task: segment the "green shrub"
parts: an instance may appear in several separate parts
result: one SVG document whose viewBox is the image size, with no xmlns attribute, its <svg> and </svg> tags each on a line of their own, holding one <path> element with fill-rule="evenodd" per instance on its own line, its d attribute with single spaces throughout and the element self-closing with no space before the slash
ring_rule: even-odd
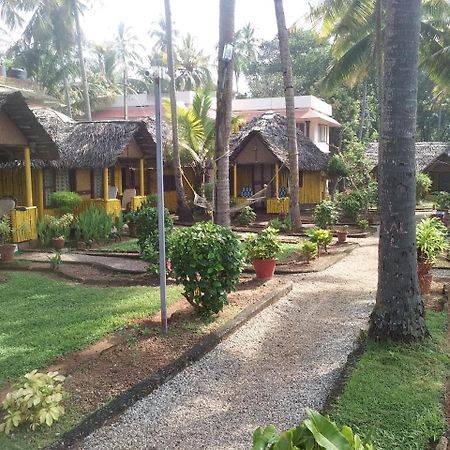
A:
<svg viewBox="0 0 450 450">
<path fill-rule="evenodd" d="M 210 222 L 196 224 L 192 227 L 179 229 L 174 233 L 171 260 L 171 265 L 175 275 L 176 281 L 184 287 L 183 294 L 187 300 L 200 314 L 207 315 L 220 312 L 227 303 L 227 294 L 233 291 L 237 285 L 242 268 L 243 255 L 239 239 L 232 231 Z"/>
<path fill-rule="evenodd" d="M 49 427 L 63 415 L 65 411 L 61 403 L 64 397 L 64 393 L 62 383 L 65 378 L 57 372 L 50 372 L 46 374 L 40 373 L 35 370 L 25 375 L 15 386 L 13 390 L 7 394 L 5 399 L 2 404 L 2 407 L 5 412 L 4 422 L 0 424 L 0 432 L 4 432 L 8 434 L 14 429 L 23 424 L 28 424 L 33 431 L 39 426 L 45 424 Z"/>
<path fill-rule="evenodd" d="M 317 244 L 309 240 L 305 240 L 299 243 L 299 250 L 300 254 L 306 258 L 307 262 L 308 262 L 316 257 L 318 253 L 318 249 Z"/>
<path fill-rule="evenodd" d="M 289 216 L 285 217 L 286 218 L 280 217 L 276 218 L 269 221 L 269 227 L 270 227 L 282 232 L 286 232 L 292 231 L 293 227 L 292 221 L 290 217 Z"/>
<path fill-rule="evenodd" d="M 278 239 L 278 230 L 269 226 L 256 235 L 249 236 L 245 242 L 246 259 L 250 261 L 257 259 L 275 259 L 281 249 L 281 245 Z"/>
<path fill-rule="evenodd" d="M 9 215 L 3 215 L 0 219 L 0 245 L 8 244 L 12 242 L 12 233 L 11 220 Z"/>
<path fill-rule="evenodd" d="M 52 207 L 59 208 L 62 213 L 73 213 L 75 208 L 80 205 L 82 201 L 82 197 L 76 193 L 68 191 L 58 191 L 60 192 L 55 192 L 50 195 L 50 200 Z"/>
<path fill-rule="evenodd" d="M 77 241 L 83 241 L 88 243 L 108 240 L 111 234 L 113 225 L 113 218 L 103 209 L 96 208 L 95 206 L 92 206 L 87 209 L 78 215 L 74 225 L 75 231 L 75 237 Z"/>
<path fill-rule="evenodd" d="M 333 155 L 329 160 L 328 162 L 327 169 L 328 174 L 332 177 L 340 177 L 344 178 L 349 176 L 349 170 L 347 166 L 343 160 L 339 155 Z"/>
<path fill-rule="evenodd" d="M 424 200 L 426 196 L 430 191 L 432 185 L 432 181 L 429 175 L 425 173 L 420 172 L 416 174 L 416 202 L 417 204 Z"/>
<path fill-rule="evenodd" d="M 237 221 L 240 225 L 245 226 L 247 226 L 255 221 L 257 216 L 253 209 L 249 206 L 244 206 L 246 207 L 242 208 L 237 217 Z"/>
<path fill-rule="evenodd" d="M 448 231 L 444 224 L 438 218 L 425 218 L 416 226 L 416 242 L 418 258 L 426 261 L 431 264 L 434 263 L 438 255 L 444 252 L 448 247 Z"/>
<path fill-rule="evenodd" d="M 50 263 L 51 270 L 58 271 L 60 266 L 62 262 L 61 252 L 59 251 L 55 251 L 53 255 L 47 257 Z"/>
<path fill-rule="evenodd" d="M 435 192 L 436 202 L 438 209 L 444 209 L 442 210 L 449 209 L 450 207 L 450 193 L 443 191 Z"/>
<path fill-rule="evenodd" d="M 359 219 L 361 220 L 358 220 L 357 224 L 361 230 L 365 231 L 366 230 L 369 228 L 369 224 L 368 220 L 364 219 Z"/>
<path fill-rule="evenodd" d="M 158 199 L 157 194 L 153 193 L 151 193 L 146 196 L 146 205 L 152 207 L 157 207 L 158 201 Z"/>
<path fill-rule="evenodd" d="M 318 249 L 318 251 L 321 246 L 327 253 L 327 247 L 330 242 L 331 244 L 332 238 L 332 232 L 329 230 L 315 228 L 307 231 L 306 233 L 309 237 L 311 241 L 317 245 Z"/>
<path fill-rule="evenodd" d="M 313 215 L 314 224 L 320 228 L 329 228 L 336 223 L 339 217 L 339 211 L 334 201 L 328 200 L 323 200 L 320 204 L 316 205 Z"/>
<path fill-rule="evenodd" d="M 37 226 L 37 230 L 38 238 L 42 246 L 48 246 L 52 238 L 56 238 L 63 237 L 65 240 L 69 237 L 74 218 L 73 214 L 67 213 L 60 217 L 56 217 L 48 215 L 45 216 L 44 219 L 38 221 Z"/>
<path fill-rule="evenodd" d="M 365 193 L 357 191 L 353 191 L 349 192 L 339 193 L 337 202 L 341 215 L 341 217 L 345 217 L 351 220 L 356 221 L 358 217 L 364 213 L 367 207 L 367 202 L 365 198 Z"/>
<path fill-rule="evenodd" d="M 354 434 L 351 428 L 345 425 L 341 430 L 336 424 L 326 417 L 317 412 L 307 408 L 307 417 L 301 425 L 283 432 L 277 432 L 273 425 L 269 426 L 264 429 L 259 428 L 254 431 L 253 438 L 253 445 L 252 450 L 318 450 L 322 449 L 327 450 L 374 450 L 373 444 L 367 442 L 363 442 L 357 434 Z"/>
</svg>

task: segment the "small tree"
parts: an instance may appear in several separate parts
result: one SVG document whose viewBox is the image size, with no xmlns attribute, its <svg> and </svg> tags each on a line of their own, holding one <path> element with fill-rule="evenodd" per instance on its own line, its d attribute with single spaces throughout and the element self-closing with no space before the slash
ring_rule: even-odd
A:
<svg viewBox="0 0 450 450">
<path fill-rule="evenodd" d="M 416 204 L 418 204 L 425 199 L 426 196 L 430 191 L 432 185 L 432 181 L 429 175 L 425 173 L 421 172 L 420 172 L 416 174 Z"/>
</svg>

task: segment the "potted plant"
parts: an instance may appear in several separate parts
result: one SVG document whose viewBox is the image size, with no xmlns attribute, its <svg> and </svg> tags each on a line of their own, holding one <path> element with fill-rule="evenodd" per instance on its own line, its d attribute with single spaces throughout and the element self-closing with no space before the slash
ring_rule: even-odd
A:
<svg viewBox="0 0 450 450">
<path fill-rule="evenodd" d="M 58 218 L 51 216 L 47 216 L 48 225 L 52 237 L 51 241 L 53 248 L 57 250 L 61 250 L 65 245 L 65 241 L 69 235 L 70 231 L 70 227 L 74 219 L 73 214 L 65 214 Z"/>
<path fill-rule="evenodd" d="M 271 227 L 268 227 L 256 235 L 250 236 L 246 241 L 246 251 L 248 260 L 252 261 L 258 279 L 269 279 L 273 277 L 275 269 L 277 255 L 281 249 L 281 245 L 278 239 L 278 230 Z"/>
<path fill-rule="evenodd" d="M 335 229 L 336 234 L 338 239 L 338 244 L 342 244 L 346 242 L 347 237 L 348 233 L 348 225 L 344 225 L 340 227 Z"/>
<path fill-rule="evenodd" d="M 12 243 L 12 233 L 11 220 L 8 215 L 5 215 L 0 218 L 0 252 L 1 260 L 5 262 L 10 261 L 13 259 L 16 248 L 15 244 Z"/>
<path fill-rule="evenodd" d="M 431 266 L 435 263 L 437 256 L 446 250 L 448 246 L 448 233 L 447 228 L 443 225 L 441 221 L 436 218 L 428 218 L 423 220 L 417 225 L 416 232 L 417 257 L 418 263 L 418 277 L 420 289 L 422 294 L 429 294 L 432 280 Z"/>
</svg>

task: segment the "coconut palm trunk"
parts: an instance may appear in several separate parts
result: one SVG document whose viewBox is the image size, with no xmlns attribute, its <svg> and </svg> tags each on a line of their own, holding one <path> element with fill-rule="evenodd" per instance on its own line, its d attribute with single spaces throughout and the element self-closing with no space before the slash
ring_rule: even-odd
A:
<svg viewBox="0 0 450 450">
<path fill-rule="evenodd" d="M 187 203 L 182 177 L 182 172 L 179 149 L 178 125 L 177 114 L 177 109 L 175 89 L 175 78 L 172 33 L 172 26 L 170 0 L 164 0 L 165 8 L 166 32 L 167 59 L 168 69 L 168 74 L 170 79 L 169 84 L 170 105 L 171 111 L 172 133 L 173 155 L 173 169 L 174 173 L 177 202 L 177 212 L 180 220 L 189 221 L 193 219 L 190 209 Z"/>
<path fill-rule="evenodd" d="M 420 21 L 420 0 L 390 0 L 388 4 L 384 54 L 384 72 L 382 113 L 381 117 L 382 131 L 380 142 L 379 164 L 380 208 L 379 275 L 376 305 L 371 317 L 369 333 L 373 338 L 409 341 L 418 340 L 426 336 L 426 326 L 424 320 L 424 308 L 419 291 L 417 273 L 417 257 L 415 235 L 415 203 L 416 199 L 415 176 L 415 144 L 414 140 L 416 125 L 418 63 Z"/>
<path fill-rule="evenodd" d="M 230 226 L 230 191 L 229 168 L 229 144 L 231 129 L 231 119 L 233 79 L 233 60 L 224 62 L 223 55 L 225 44 L 234 42 L 234 30 L 235 0 L 220 0 L 219 36 L 218 65 L 218 78 L 217 101 L 216 124 L 216 165 L 217 169 L 216 190 L 216 212 L 215 219 L 216 223 L 228 227 Z"/>
<path fill-rule="evenodd" d="M 123 64 L 123 95 L 124 115 L 124 120 L 128 120 L 128 75 L 127 62 L 125 58 L 124 57 Z"/>
<path fill-rule="evenodd" d="M 72 4 L 72 8 L 75 20 L 76 30 L 76 37 L 78 53 L 82 82 L 83 93 L 86 119 L 90 121 L 92 120 L 91 110 L 90 103 L 89 94 L 89 90 L 86 72 L 85 63 L 83 55 L 82 37 L 77 0 L 71 0 Z"/>
<path fill-rule="evenodd" d="M 61 45 L 59 42 L 58 47 L 58 55 L 63 72 L 64 70 L 63 77 L 63 82 L 64 96 L 65 98 L 67 115 L 71 118 L 72 118 L 72 112 L 70 96 L 69 91 L 69 87 L 66 73 L 65 68 L 65 62 L 64 53 Z"/>
<path fill-rule="evenodd" d="M 284 83 L 287 123 L 288 142 L 289 168 L 289 194 L 290 198 L 289 211 L 293 225 L 294 230 L 297 231 L 302 228 L 302 224 L 300 215 L 299 198 L 299 157 L 297 147 L 297 134 L 295 116 L 294 93 L 293 83 L 292 64 L 289 48 L 288 37 L 283 4 L 283 0 L 274 0 L 275 10 L 277 23 L 279 44 L 281 61 Z"/>
</svg>

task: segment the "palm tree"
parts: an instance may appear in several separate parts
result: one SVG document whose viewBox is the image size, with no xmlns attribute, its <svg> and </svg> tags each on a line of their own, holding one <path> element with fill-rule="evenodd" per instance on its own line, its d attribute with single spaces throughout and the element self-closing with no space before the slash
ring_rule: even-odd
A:
<svg viewBox="0 0 450 450">
<path fill-rule="evenodd" d="M 274 0 L 275 10 L 277 22 L 279 45 L 284 84 L 287 122 L 288 145 L 289 163 L 290 167 L 289 174 L 289 210 L 294 230 L 299 231 L 302 227 L 299 203 L 299 159 L 297 147 L 297 132 L 295 118 L 294 91 L 293 84 L 292 63 L 289 49 L 288 36 L 285 19 L 283 4 L 283 0 Z"/>
<path fill-rule="evenodd" d="M 379 278 L 376 305 L 371 316 L 369 335 L 377 339 L 388 339 L 409 341 L 422 339 L 426 333 L 426 327 L 424 319 L 424 308 L 418 287 L 417 268 L 417 256 L 415 238 L 415 146 L 414 140 L 416 125 L 417 91 L 420 27 L 420 0 L 392 0 L 388 2 L 384 54 L 384 100 L 381 113 L 382 131 L 379 154 L 380 235 L 379 248 Z"/>
<path fill-rule="evenodd" d="M 167 30 L 165 17 L 161 16 L 158 21 L 153 22 L 152 27 L 149 32 L 151 38 L 155 39 L 155 44 L 154 42 L 153 50 L 160 53 L 167 53 L 166 34 Z M 179 34 L 177 30 L 172 27 L 172 39 L 176 38 Z"/>
<path fill-rule="evenodd" d="M 249 23 L 236 32 L 234 41 L 235 45 L 234 58 L 234 68 L 236 83 L 236 91 L 239 91 L 239 80 L 241 73 L 247 74 L 250 64 L 257 59 L 258 49 L 258 40 L 255 36 L 255 31 L 251 24 Z"/>
<path fill-rule="evenodd" d="M 130 28 L 126 27 L 124 23 L 120 23 L 117 34 L 115 44 L 117 55 L 121 62 L 123 73 L 123 83 L 124 119 L 128 120 L 128 67 L 134 65 L 139 62 L 140 58 L 138 51 L 138 47 L 143 48 L 140 45 L 136 36 L 132 34 Z"/>
<path fill-rule="evenodd" d="M 170 0 L 164 0 L 165 8 L 166 40 L 167 52 L 168 74 L 170 79 L 169 84 L 169 90 L 171 109 L 172 133 L 173 155 L 173 166 L 177 199 L 177 206 L 179 218 L 182 220 L 192 220 L 192 214 L 187 203 L 186 197 L 183 184 L 179 148 L 178 127 L 176 105 L 175 80 L 172 33 L 172 25 Z"/>
<path fill-rule="evenodd" d="M 179 90 L 185 90 L 190 91 L 206 85 L 211 80 L 211 76 L 209 68 L 209 58 L 203 54 L 202 50 L 197 50 L 195 46 L 195 41 L 192 35 L 188 33 L 182 40 L 182 45 L 178 48 L 176 56 L 176 85 Z"/>
<path fill-rule="evenodd" d="M 3 23 L 11 30 L 23 26 L 24 20 L 21 13 L 29 13 L 33 11 L 39 4 L 39 0 L 0 0 L 0 18 Z"/>
</svg>

